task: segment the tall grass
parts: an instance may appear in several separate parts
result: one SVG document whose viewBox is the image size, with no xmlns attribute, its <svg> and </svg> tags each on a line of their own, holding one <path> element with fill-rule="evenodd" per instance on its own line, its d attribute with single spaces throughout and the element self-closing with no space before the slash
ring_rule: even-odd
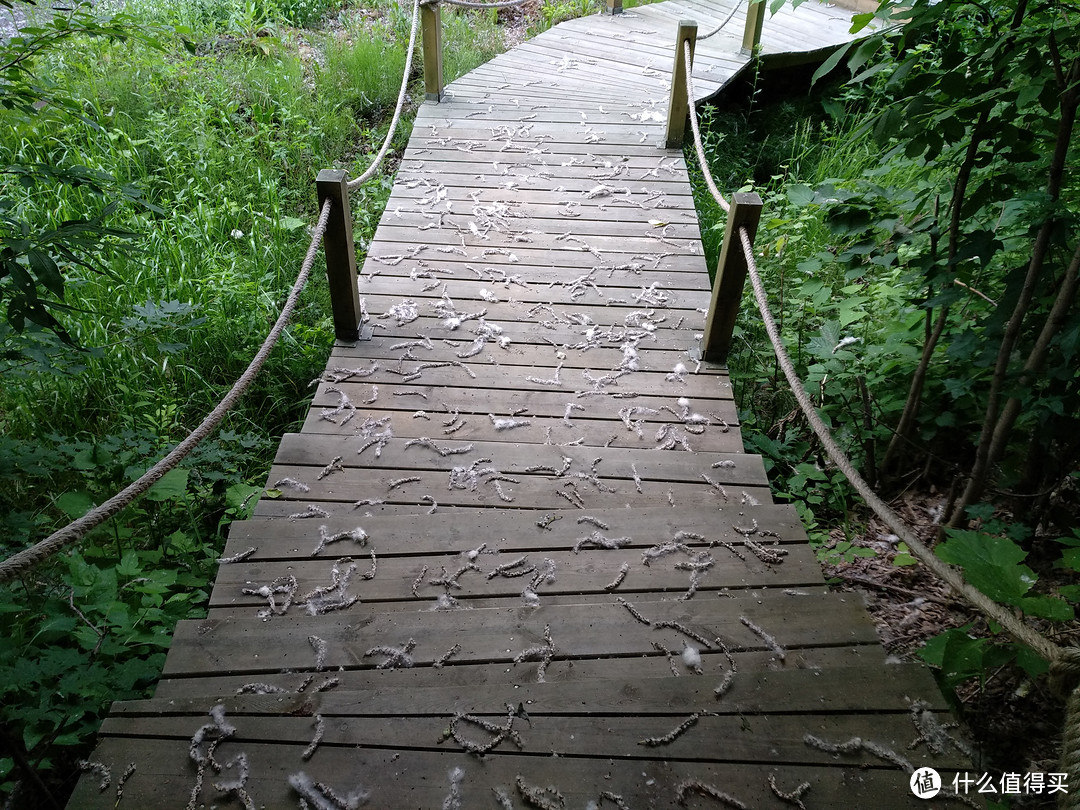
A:
<svg viewBox="0 0 1080 810">
<path fill-rule="evenodd" d="M 60 316 L 81 348 L 73 350 L 45 331 L 14 332 L 0 319 L 0 557 L 26 546 L 105 499 L 141 473 L 199 421 L 243 370 L 276 317 L 306 250 L 315 210 L 314 178 L 321 167 L 364 169 L 384 138 L 401 79 L 410 7 L 383 0 L 341 16 L 345 32 L 291 29 L 323 0 L 186 0 L 158 3 L 129 0 L 127 7 L 141 22 L 179 26 L 159 50 L 140 44 L 77 40 L 40 60 L 47 79 L 81 101 L 86 122 L 47 107 L 31 118 L 0 110 L 0 164 L 82 165 L 112 174 L 117 184 L 137 186 L 153 208 L 124 205 L 109 214 L 108 225 L 134 235 L 90 257 L 93 268 L 66 267 L 69 310 Z M 47 780 L 73 769 L 110 700 L 141 696 L 156 677 L 173 623 L 203 610 L 228 521 L 245 515 L 261 489 L 281 433 L 297 427 L 333 341 L 325 279 L 318 265 L 279 347 L 218 435 L 206 442 L 167 484 L 96 531 L 75 552 L 35 569 L 18 588 L 0 586 L 0 725 Z M 43 228 L 103 211 L 108 203 L 81 187 L 21 186 L 0 174 L 0 192 L 11 214 Z M 451 77 L 471 69 L 501 50 L 500 32 L 490 14 L 445 14 L 447 73 Z M 357 244 L 370 241 L 393 182 L 384 171 L 353 192 Z M 0 804 L 28 777 L 0 750 Z M 108 635 L 107 644 L 88 638 L 68 599 Z M 53 683 L 67 672 L 64 694 L 42 693 L 36 683 Z M 392 146 L 400 152 L 409 137 L 409 109 Z M 382 24 L 359 24 L 364 16 L 381 15 Z M 410 98 L 418 97 L 417 70 L 413 72 Z M 25 792 L 14 803 L 31 806 Z"/>
</svg>

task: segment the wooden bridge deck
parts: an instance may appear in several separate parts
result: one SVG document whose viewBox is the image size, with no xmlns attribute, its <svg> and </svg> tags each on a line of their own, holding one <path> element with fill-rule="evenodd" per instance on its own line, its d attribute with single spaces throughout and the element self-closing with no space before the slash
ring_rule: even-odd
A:
<svg viewBox="0 0 1080 810">
<path fill-rule="evenodd" d="M 708 31 L 725 9 L 686 0 L 565 23 L 453 83 L 449 102 L 423 105 L 360 282 L 374 337 L 354 345 L 336 345 L 301 434 L 285 436 L 254 519 L 233 526 L 225 555 L 252 554 L 219 570 L 207 619 L 179 625 L 154 699 L 115 704 L 93 757 L 118 775 L 134 762 L 123 804 L 139 807 L 292 807 L 353 807 L 365 791 L 376 808 L 593 807 L 616 794 L 631 808 L 685 806 L 721 804 L 687 786 L 697 779 L 750 806 L 786 806 L 768 783 L 787 793 L 806 781 L 805 807 L 896 807 L 914 804 L 906 772 L 862 749 L 834 754 L 806 742 L 808 733 L 831 743 L 870 739 L 918 766 L 961 767 L 955 756 L 907 748 L 921 733 L 911 720 L 914 700 L 945 711 L 931 676 L 918 666 L 887 664 L 866 611 L 850 596 L 829 593 L 794 510 L 772 503 L 761 458 L 745 454 L 725 369 L 696 361 L 710 286 L 682 155 L 660 148 L 676 20 L 693 16 Z M 766 50 L 805 51 L 847 38 L 844 13 L 809 3 L 766 22 Z M 698 45 L 699 94 L 711 94 L 740 68 L 741 13 L 726 34 Z M 99 793 L 97 776 L 86 775 L 71 801 L 73 809 L 112 806 L 115 787 Z M 316 781 L 336 790 L 341 802 L 313 797 Z"/>
</svg>

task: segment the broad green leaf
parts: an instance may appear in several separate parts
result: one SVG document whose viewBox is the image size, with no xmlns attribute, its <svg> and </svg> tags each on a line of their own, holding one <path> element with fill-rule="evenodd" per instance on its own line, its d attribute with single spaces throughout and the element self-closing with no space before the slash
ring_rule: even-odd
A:
<svg viewBox="0 0 1080 810">
<path fill-rule="evenodd" d="M 864 29 L 874 19 L 875 15 L 873 12 L 867 12 L 853 15 L 852 20 L 852 24 L 849 30 L 849 33 L 854 34 L 858 33 Z"/>
<path fill-rule="evenodd" d="M 56 506 L 70 518 L 75 519 L 80 518 L 90 510 L 93 505 L 93 501 L 87 493 L 83 492 L 67 492 L 56 498 Z"/>
<path fill-rule="evenodd" d="M 289 231 L 297 230 L 306 226 L 307 224 L 306 220 L 290 216 L 284 216 L 279 219 L 278 223 L 282 229 Z"/>
<path fill-rule="evenodd" d="M 975 587 L 995 600 L 1015 605 L 1025 596 L 1038 579 L 1033 571 L 1022 563 L 1028 554 L 1012 540 L 1004 537 L 983 534 L 975 531 L 954 531 L 949 532 L 949 537 L 934 550 L 937 555 L 946 562 L 962 567 L 967 580 Z"/>
<path fill-rule="evenodd" d="M 1030 678 L 1037 678 L 1049 671 L 1049 664 L 1041 657 L 1028 648 L 1021 645 L 1016 645 L 1016 662 L 1026 673 Z"/>
<path fill-rule="evenodd" d="M 1075 616 L 1073 608 L 1066 601 L 1050 596 L 1040 596 L 1021 598 L 1018 606 L 1028 615 L 1059 621 L 1071 621 Z"/>
<path fill-rule="evenodd" d="M 893 565 L 898 567 L 914 565 L 919 561 L 915 557 L 911 555 L 910 550 L 906 543 L 900 542 L 897 547 L 897 551 L 892 560 Z"/>
<path fill-rule="evenodd" d="M 839 48 L 825 60 L 825 61 L 814 73 L 812 77 L 812 85 L 817 83 L 820 79 L 824 77 L 834 70 L 850 49 L 850 45 Z"/>
<path fill-rule="evenodd" d="M 186 493 L 188 474 L 188 469 L 177 468 L 168 472 L 148 490 L 145 496 L 148 500 L 159 502 L 174 499 L 181 499 Z"/>
<path fill-rule="evenodd" d="M 786 191 L 786 195 L 789 201 L 794 205 L 800 207 L 808 205 L 814 201 L 815 197 L 815 192 L 809 186 L 802 184 L 792 184 L 787 187 Z"/>
<path fill-rule="evenodd" d="M 140 565 L 138 554 L 133 550 L 128 550 L 123 555 L 115 570 L 118 576 L 125 577 L 139 577 L 142 573 L 142 569 Z"/>
</svg>

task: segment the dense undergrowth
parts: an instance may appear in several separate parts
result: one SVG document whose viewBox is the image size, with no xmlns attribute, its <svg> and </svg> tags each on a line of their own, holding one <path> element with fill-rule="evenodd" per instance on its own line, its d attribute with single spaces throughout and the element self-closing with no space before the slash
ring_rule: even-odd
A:
<svg viewBox="0 0 1080 810">
<path fill-rule="evenodd" d="M 342 9 L 318 0 L 181 0 L 143 5 L 130 0 L 118 26 L 140 37 L 71 37 L 33 59 L 33 77 L 42 97 L 71 101 L 0 110 L 0 166 L 50 167 L 86 173 L 94 182 L 54 182 L 9 170 L 0 175 L 5 246 L 21 247 L 15 222 L 46 231 L 102 215 L 103 237 L 65 267 L 64 301 L 49 308 L 62 326 L 61 336 L 35 325 L 32 317 L 0 319 L 0 556 L 7 557 L 77 517 L 139 476 L 202 419 L 244 369 L 276 317 L 307 249 L 315 208 L 314 177 L 326 166 L 362 172 L 384 137 L 404 67 L 411 8 L 383 1 Z M 69 551 L 0 588 L 0 805 L 60 807 L 110 701 L 145 696 L 158 678 L 175 621 L 203 614 L 228 520 L 244 516 L 260 490 L 281 434 L 297 426 L 333 339 L 325 280 L 318 266 L 287 331 L 260 376 L 220 431 L 138 502 Z M 503 40 L 494 17 L 444 12 L 447 76 L 458 76 L 497 53 Z M 408 108 L 387 167 L 352 195 L 359 246 L 370 240 L 390 191 L 394 159 L 409 137 Z M 13 301 L 19 292 L 8 276 L 2 292 Z M 411 98 L 421 92 L 414 66 Z"/>
<path fill-rule="evenodd" d="M 1050 637 L 1067 640 L 1075 630 L 1075 606 L 1080 600 L 1077 513 L 1080 449 L 1075 437 L 1080 403 L 1080 315 L 1077 298 L 1080 191 L 1074 172 L 1080 55 L 1074 37 L 1063 38 L 1072 5 L 1030 7 L 1024 2 L 949 2 L 904 4 L 908 28 L 854 45 L 823 66 L 817 85 L 785 76 L 754 70 L 704 114 L 711 168 L 720 188 L 759 191 L 765 206 L 754 249 L 786 347 L 820 413 L 869 483 L 916 518 L 940 558 L 962 569 L 967 580 Z M 872 525 L 841 474 L 828 460 L 787 389 L 747 284 L 729 362 L 748 448 L 763 454 L 776 492 L 798 507 L 822 562 L 834 573 L 880 556 L 890 588 L 906 581 L 901 569 L 916 564 L 905 545 Z M 919 654 L 938 669 L 948 694 L 971 697 L 993 689 L 1007 701 L 1039 697 L 1026 711 L 1061 711 L 1046 682 L 1047 662 L 980 618 L 928 641 Z M 692 164 L 695 193 L 711 264 L 717 260 L 724 219 Z M 978 739 L 987 769 L 1031 766 L 994 757 L 993 743 Z M 768 99 L 774 87 L 784 87 L 783 99 Z M 1032 752 L 1001 739 L 1013 752 Z M 917 619 L 918 599 L 907 607 Z"/>
</svg>

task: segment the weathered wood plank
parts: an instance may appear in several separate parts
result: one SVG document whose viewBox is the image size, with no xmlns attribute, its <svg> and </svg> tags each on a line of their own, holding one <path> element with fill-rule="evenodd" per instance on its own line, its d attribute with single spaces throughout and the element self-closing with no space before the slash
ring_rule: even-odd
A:
<svg viewBox="0 0 1080 810">
<path fill-rule="evenodd" d="M 789 669 L 804 669 L 823 672 L 839 667 L 873 666 L 882 669 L 887 666 L 883 648 L 875 642 L 837 647 L 821 647 L 790 650 L 782 662 L 771 650 L 731 651 L 739 672 L 763 671 L 774 672 Z M 477 667 L 445 665 L 441 668 L 419 667 L 389 671 L 376 669 L 335 671 L 332 676 L 340 681 L 336 689 L 343 692 L 376 689 L 388 684 L 400 689 L 413 689 L 431 687 L 477 687 Z M 590 679 L 672 678 L 671 664 L 666 656 L 655 654 L 648 657 L 585 659 L 573 661 L 573 682 Z M 232 696 L 253 680 L 248 675 L 209 675 L 202 673 L 195 677 L 164 678 L 158 685 L 155 698 L 191 698 L 196 695 Z M 257 679 L 293 694 L 307 678 L 307 673 L 263 673 Z M 483 669 L 483 682 L 487 686 L 506 684 L 521 687 L 516 667 L 489 666 Z M 212 613 L 211 619 L 245 619 L 236 611 L 219 610 Z M 562 597 L 548 597 L 547 601 L 556 603 Z M 937 697 L 927 696 L 935 706 Z"/>
<path fill-rule="evenodd" d="M 675 808 L 678 785 L 690 778 L 714 785 L 748 806 L 779 806 L 767 782 L 771 774 L 783 790 L 791 790 L 804 781 L 810 782 L 814 802 L 826 807 L 926 808 L 925 802 L 913 797 L 905 771 L 877 766 L 864 767 L 852 756 L 828 766 L 791 765 L 779 769 L 771 763 L 747 764 L 666 762 L 661 759 L 618 761 L 591 758 L 514 755 L 478 758 L 454 751 L 408 751 L 325 746 L 306 764 L 300 757 L 307 744 L 281 744 L 236 741 L 225 741 L 216 757 L 225 763 L 242 750 L 252 768 L 248 786 L 258 808 L 295 810 L 298 796 L 288 785 L 288 777 L 301 771 L 342 795 L 358 792 L 368 796 L 371 806 L 391 808 L 439 808 L 450 793 L 450 773 L 461 767 L 460 799 L 464 807 L 497 807 L 493 789 L 509 797 L 515 807 L 523 805 L 514 783 L 520 778 L 526 786 L 554 786 L 569 807 L 583 807 L 598 800 L 604 790 L 617 794 L 632 807 Z M 140 739 L 133 755 L 131 741 L 121 738 L 104 738 L 91 757 L 111 764 L 119 772 L 134 759 L 137 765 L 124 794 L 138 799 L 138 807 L 181 808 L 193 791 L 195 769 L 188 757 L 190 739 Z M 96 777 L 88 774 L 81 779 L 69 806 L 93 810 L 115 806 L 113 791 L 98 793 Z M 224 801 L 224 794 L 212 786 L 219 780 L 210 775 L 196 797 L 201 805 Z M 950 780 L 953 772 L 945 770 L 943 777 Z M 689 800 L 706 806 L 700 797 Z M 192 735 L 201 724 L 192 723 Z"/>
<path fill-rule="evenodd" d="M 765 485 L 766 479 L 761 457 L 756 455 L 696 452 L 692 464 L 679 453 L 619 448 L 532 446 L 510 441 L 465 443 L 440 437 L 433 445 L 395 438 L 387 441 L 377 460 L 370 450 L 359 453 L 369 441 L 361 437 L 341 438 L 290 433 L 284 434 L 274 461 L 275 465 L 308 466 L 322 469 L 335 454 L 341 456 L 341 465 L 345 470 L 368 468 L 448 472 L 482 458 L 508 476 L 535 475 L 558 481 L 577 481 L 581 487 L 596 475 L 601 480 L 632 480 L 635 467 L 643 485 L 648 482 L 703 483 L 703 473 L 723 486 Z"/>
<path fill-rule="evenodd" d="M 623 424 L 617 412 L 626 407 L 648 408 L 657 413 L 641 413 L 645 426 L 655 423 L 649 419 L 663 412 L 665 406 L 678 409 L 679 388 L 671 393 L 675 396 L 640 395 L 628 386 L 613 387 L 602 395 L 577 397 L 574 389 L 560 391 L 538 386 L 525 388 L 524 373 L 520 386 L 509 385 L 502 389 L 432 386 L 418 380 L 401 384 L 380 384 L 376 402 L 381 410 L 427 410 L 432 413 L 456 411 L 490 419 L 492 414 L 499 418 L 508 418 L 514 413 L 519 421 L 538 417 L 565 417 L 568 403 L 583 404 L 587 412 L 571 412 L 571 421 L 576 413 L 606 413 L 611 420 Z M 690 400 L 690 408 L 708 418 L 710 422 L 697 425 L 698 433 L 737 423 L 737 414 L 733 401 L 721 392 L 713 397 L 698 396 Z M 358 408 L 371 398 L 371 384 L 343 382 L 336 385 Z M 312 403 L 312 409 L 335 409 L 341 401 L 340 395 L 326 390 L 328 385 L 321 382 Z M 365 430 L 362 414 L 353 426 L 353 431 Z M 506 438 L 513 438 L 512 430 L 501 429 Z M 694 435 L 689 435 L 686 442 L 694 448 Z M 681 421 L 677 415 L 672 423 Z M 440 431 L 432 430 L 433 434 L 440 435 Z"/>
<path fill-rule="evenodd" d="M 821 739 L 843 741 L 862 736 L 900 753 L 916 734 L 907 713 L 882 713 L 873 715 L 721 716 L 703 716 L 692 729 L 661 749 L 667 761 L 767 762 L 779 767 L 795 765 L 834 765 L 836 757 L 804 743 L 805 735 L 812 734 Z M 541 714 L 535 703 L 527 707 L 530 722 L 520 721 L 523 754 L 586 758 L 601 749 L 610 760 L 643 759 L 658 755 L 638 743 L 643 739 L 662 736 L 686 718 L 687 710 L 680 716 L 646 716 L 648 706 L 642 707 L 641 716 L 589 717 Z M 467 711 L 498 725 L 506 724 L 506 711 L 492 702 L 488 711 L 451 707 L 436 717 L 371 717 L 367 705 L 358 701 L 358 717 L 326 711 L 326 703 L 316 707 L 326 723 L 320 746 L 355 746 L 359 748 L 431 749 L 437 745 L 455 711 Z M 166 716 L 126 714 L 112 717 L 103 725 L 102 734 L 115 737 L 166 737 L 183 740 L 204 722 L 209 705 L 205 700 L 182 715 L 170 707 Z M 226 701 L 227 717 L 233 717 L 233 702 L 245 715 L 234 720 L 245 739 L 306 746 L 314 735 L 312 715 L 270 717 L 274 709 L 252 716 L 246 702 Z M 922 767 L 964 767 L 957 754 L 940 756 L 924 751 L 912 757 Z M 481 744 L 493 736 L 465 722 L 458 725 L 463 738 Z M 872 766 L 880 763 L 871 754 L 859 750 L 847 761 Z M 511 743 L 496 747 L 488 756 L 499 757 L 518 751 Z M 298 711 L 308 711 L 306 698 L 292 702 Z M 455 741 L 441 743 L 451 750 L 462 750 Z M 947 713 L 940 722 L 949 722 Z"/>
<path fill-rule="evenodd" d="M 557 650 L 546 674 L 551 682 L 573 675 L 573 660 L 657 655 L 653 641 L 681 650 L 685 643 L 695 643 L 678 630 L 645 627 L 612 598 L 610 604 L 585 609 L 572 605 L 530 607 L 407 611 L 372 613 L 361 604 L 321 616 L 302 615 L 300 604 L 268 621 L 248 619 L 189 621 L 179 623 L 163 673 L 171 677 L 225 672 L 258 674 L 312 667 L 313 655 L 306 638 L 313 633 L 327 642 L 325 668 L 374 669 L 383 657 L 365 657 L 365 652 L 379 645 L 398 646 L 413 638 L 417 643 L 411 655 L 417 666 L 431 666 L 457 642 L 462 647 L 453 657 L 453 666 L 499 664 L 515 670 L 524 683 L 537 680 L 537 663 L 513 663 L 523 650 L 544 645 L 544 628 L 549 626 Z M 721 637 L 730 649 L 768 650 L 769 645 L 739 619 L 745 616 L 786 650 L 822 646 L 846 646 L 874 641 L 876 632 L 860 602 L 842 596 L 811 594 L 804 596 L 779 596 L 765 600 L 749 596 L 715 597 L 706 600 L 641 602 L 640 610 L 650 621 L 674 620 L 710 642 Z M 482 576 L 470 571 L 460 579 L 463 586 Z M 707 648 L 706 654 L 719 665 L 720 651 Z"/>
<path fill-rule="evenodd" d="M 380 514 L 376 509 L 371 516 L 358 513 L 313 521 L 305 520 L 293 521 L 257 518 L 231 523 L 225 555 L 237 554 L 254 545 L 259 549 L 252 559 L 263 560 L 290 558 L 301 545 L 307 547 L 319 536 L 318 525 L 326 525 L 330 534 L 347 531 L 362 525 L 383 554 L 396 554 L 398 544 L 407 543 L 411 554 L 459 554 L 486 542 L 503 550 L 568 549 L 594 527 L 580 510 L 560 509 L 524 522 L 520 513 L 483 510 L 455 509 L 439 526 L 439 532 L 431 531 L 425 508 L 412 515 Z M 735 509 L 726 515 L 710 508 L 657 509 L 631 508 L 589 511 L 587 515 L 606 524 L 613 536 L 638 535 L 648 544 L 673 537 L 679 532 L 693 532 L 703 535 L 706 543 L 740 543 L 743 536 L 735 528 L 747 529 L 757 521 L 763 543 L 774 539 L 782 546 L 806 544 L 806 535 L 793 506 L 773 504 Z"/>
<path fill-rule="evenodd" d="M 577 350 L 564 350 L 565 358 L 557 358 L 558 349 L 546 343 L 538 344 L 516 343 L 503 349 L 490 346 L 474 358 L 468 358 L 474 369 L 478 363 L 495 363 L 504 367 L 544 367 L 562 359 L 565 369 L 615 369 L 623 359 L 623 353 L 617 348 L 591 348 L 587 351 Z M 366 371 L 374 361 L 386 361 L 395 367 L 408 350 L 394 347 L 404 342 L 416 343 L 416 341 L 402 341 L 376 334 L 372 340 L 351 344 L 334 344 L 328 364 L 329 368 L 360 368 Z M 679 362 L 687 363 L 689 358 L 685 351 L 661 350 L 642 346 L 639 352 L 640 370 L 669 372 Z M 431 347 L 413 345 L 409 347 L 419 362 L 449 362 L 457 360 L 464 344 L 460 340 L 432 342 Z M 718 385 L 719 392 L 730 391 L 730 384 L 721 370 L 712 365 L 704 366 L 699 373 L 725 377 Z"/>
<path fill-rule="evenodd" d="M 247 562 L 221 566 L 210 599 L 210 608 L 247 606 L 265 608 L 266 599 L 249 592 L 284 577 L 295 576 L 299 593 L 307 593 L 329 581 L 338 556 L 347 554 L 356 559 L 365 575 L 374 570 L 374 577 L 357 586 L 365 605 L 372 610 L 377 602 L 413 600 L 415 609 L 427 609 L 444 588 L 429 584 L 443 567 L 452 572 L 468 562 L 459 555 L 388 557 L 381 554 L 389 548 L 384 541 L 371 538 L 362 546 L 349 540 L 322 551 L 322 560 L 308 557 L 321 541 L 317 533 L 304 544 L 296 544 L 293 559 L 276 562 Z M 636 547 L 616 550 L 574 552 L 552 549 L 525 552 L 510 549 L 478 557 L 479 575 L 468 579 L 468 586 L 453 593 L 466 606 L 472 598 L 520 597 L 534 575 L 551 561 L 558 572 L 557 583 L 545 587 L 544 594 L 603 594 L 610 583 L 622 577 L 617 593 L 633 600 L 638 593 L 663 594 L 682 599 L 689 591 L 691 575 L 674 567 L 687 561 L 690 555 L 678 555 L 645 567 L 641 554 L 651 546 L 641 539 Z M 707 600 L 721 590 L 751 587 L 792 588 L 823 583 L 817 559 L 805 544 L 783 549 L 787 555 L 777 564 L 762 563 L 746 547 L 733 546 L 736 551 L 718 550 L 707 558 L 714 567 L 697 577 L 695 599 Z M 520 563 L 509 578 L 495 575 L 497 566 Z M 695 551 L 707 551 L 707 544 L 691 545 Z M 375 555 L 370 563 L 364 559 L 368 552 Z M 617 537 L 609 532 L 600 533 L 607 538 Z M 487 548 L 499 548 L 494 540 Z M 591 533 L 582 531 L 582 539 Z"/>
<path fill-rule="evenodd" d="M 376 500 L 394 504 L 424 504 L 430 496 L 443 506 L 491 507 L 511 509 L 547 510 L 566 508 L 576 493 L 584 509 L 615 508 L 633 503 L 638 506 L 655 507 L 671 504 L 696 505 L 713 502 L 721 509 L 748 500 L 766 503 L 771 496 L 768 486 L 736 485 L 728 492 L 719 492 L 704 484 L 671 482 L 645 487 L 637 494 L 633 480 L 609 477 L 599 479 L 608 491 L 601 491 L 591 485 L 579 485 L 574 481 L 559 481 L 536 476 L 515 476 L 512 483 L 493 481 L 473 489 L 448 488 L 449 474 L 414 470 L 410 468 L 347 469 L 322 480 L 315 480 L 316 467 L 276 465 L 271 468 L 268 481 L 290 478 L 300 480 L 309 487 L 300 500 L 260 501 L 254 513 L 263 516 L 296 514 L 313 505 L 329 511 L 333 502 L 339 505 L 334 512 L 351 507 L 355 502 Z M 401 479 L 415 479 L 396 485 Z"/>
<path fill-rule="evenodd" d="M 671 417 L 652 417 L 643 427 L 641 436 L 630 430 L 613 414 L 607 417 L 595 412 L 590 416 L 575 412 L 570 425 L 565 424 L 562 418 L 553 416 L 531 418 L 530 425 L 513 430 L 513 437 L 518 444 L 551 445 L 558 447 L 592 446 L 603 449 L 609 447 L 644 449 L 655 449 L 662 443 L 656 439 L 656 432 L 662 423 L 679 427 L 682 423 Z M 418 404 L 414 402 L 400 410 L 389 410 L 395 403 L 389 403 L 386 409 L 365 406 L 362 418 L 380 423 L 396 437 L 406 439 L 426 437 L 445 438 L 444 431 L 453 430 L 452 439 L 458 442 L 481 441 L 498 441 L 504 437 L 485 414 L 472 415 L 463 410 L 457 420 L 443 409 L 441 402 L 429 411 L 410 410 Z M 710 429 L 703 434 L 690 437 L 688 443 L 695 452 L 739 453 L 744 447 L 736 423 L 728 422 L 730 430 Z M 351 422 L 341 425 L 322 418 L 320 408 L 308 412 L 303 425 L 303 433 L 308 435 L 355 436 L 357 427 Z M 421 411 L 427 418 L 416 417 Z"/>
</svg>

